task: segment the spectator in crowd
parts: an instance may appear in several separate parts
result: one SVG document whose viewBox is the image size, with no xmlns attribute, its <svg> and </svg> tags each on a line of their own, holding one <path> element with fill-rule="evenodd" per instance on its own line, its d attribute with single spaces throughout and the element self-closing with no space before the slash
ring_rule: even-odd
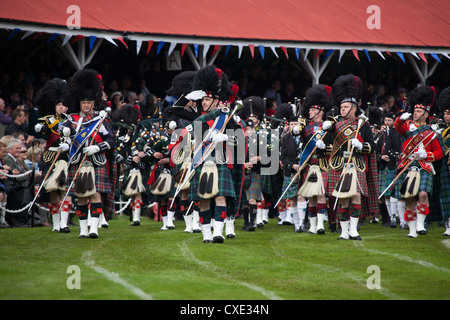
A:
<svg viewBox="0 0 450 320">
<path fill-rule="evenodd" d="M 10 109 L 5 109 L 5 103 L 4 99 L 0 98 L 0 124 L 7 125 L 9 125 L 12 121 L 12 119 L 10 115 Z"/>
<path fill-rule="evenodd" d="M 266 89 L 263 95 L 263 97 L 268 99 L 271 98 L 275 99 L 277 105 L 281 105 L 282 103 L 280 91 L 281 87 L 281 83 L 279 79 L 276 78 L 272 80 L 270 87 Z"/>
<path fill-rule="evenodd" d="M 4 228 L 9 227 L 9 225 L 6 221 L 5 217 L 6 211 L 7 196 L 7 192 L 5 183 L 6 179 L 9 179 L 2 173 L 8 174 L 8 171 L 9 167 L 5 165 L 4 167 L 3 162 L 3 160 L 5 157 L 7 153 L 7 145 L 4 143 L 0 141 L 0 228 Z"/>
<path fill-rule="evenodd" d="M 16 108 L 12 113 L 12 123 L 9 124 L 6 128 L 4 134 L 7 135 L 11 135 L 15 132 L 20 132 L 27 136 L 27 131 L 26 116 L 25 111 L 21 108 Z"/>
</svg>

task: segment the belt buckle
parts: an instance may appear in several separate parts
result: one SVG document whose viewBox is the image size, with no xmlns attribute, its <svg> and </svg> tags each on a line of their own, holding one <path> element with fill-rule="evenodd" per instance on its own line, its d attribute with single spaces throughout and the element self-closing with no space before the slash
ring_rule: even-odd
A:
<svg viewBox="0 0 450 320">
<path fill-rule="evenodd" d="M 343 151 L 343 156 L 346 160 L 347 159 L 350 157 L 350 151 Z"/>
<path fill-rule="evenodd" d="M 409 169 L 409 171 L 420 171 L 420 168 L 416 166 L 411 166 Z"/>
</svg>

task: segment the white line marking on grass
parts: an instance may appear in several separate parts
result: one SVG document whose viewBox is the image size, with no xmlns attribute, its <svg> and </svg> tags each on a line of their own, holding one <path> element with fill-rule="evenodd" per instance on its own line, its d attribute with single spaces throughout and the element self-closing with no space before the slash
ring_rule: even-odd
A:
<svg viewBox="0 0 450 320">
<path fill-rule="evenodd" d="M 201 260 L 195 257 L 193 253 L 184 242 L 178 245 L 184 257 L 184 258 L 201 266 L 214 273 L 217 277 L 224 278 L 230 281 L 236 282 L 241 285 L 248 287 L 250 289 L 255 291 L 272 300 L 285 300 L 274 293 L 258 286 L 244 282 L 238 281 L 232 278 L 227 276 L 220 268 L 209 262 Z"/>
<path fill-rule="evenodd" d="M 109 271 L 103 268 L 96 265 L 94 260 L 91 257 L 92 251 L 87 251 L 82 254 L 82 260 L 84 261 L 85 265 L 93 269 L 98 273 L 106 277 L 107 279 L 112 281 L 121 285 L 143 300 L 152 300 L 152 296 L 144 292 L 140 289 L 130 284 L 121 278 L 120 278 L 119 274 Z"/>
<path fill-rule="evenodd" d="M 448 240 L 442 240 L 442 242 L 444 245 L 445 246 L 449 249 L 450 249 L 450 239 L 446 239 Z"/>
<path fill-rule="evenodd" d="M 398 259 L 412 263 L 418 264 L 422 266 L 450 273 L 450 269 L 449 269 L 442 267 L 437 266 L 429 262 L 422 260 L 416 260 L 406 256 L 401 256 L 403 255 L 389 253 L 377 250 L 372 249 L 368 249 L 364 247 L 364 244 L 357 241 L 354 241 L 354 245 L 363 249 L 363 250 L 367 251 L 371 253 L 390 256 Z"/>
</svg>

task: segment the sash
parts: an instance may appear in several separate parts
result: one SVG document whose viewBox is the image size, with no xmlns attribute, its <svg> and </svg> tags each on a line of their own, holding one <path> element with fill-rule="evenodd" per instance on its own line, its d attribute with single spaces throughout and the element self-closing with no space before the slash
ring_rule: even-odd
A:
<svg viewBox="0 0 450 320">
<path fill-rule="evenodd" d="M 313 134 L 302 151 L 300 158 L 300 168 L 306 160 L 313 151 L 316 145 L 317 141 L 322 139 L 325 134 L 325 131 L 321 130 Z"/>
<path fill-rule="evenodd" d="M 69 159 L 73 159 L 72 158 L 84 144 L 93 133 L 96 132 L 97 128 L 101 121 L 101 117 L 99 119 L 91 122 L 88 126 L 84 128 L 77 134 L 76 135 L 72 142 L 69 153 Z M 77 120 L 81 122 L 81 117 Z"/>
<path fill-rule="evenodd" d="M 334 140 L 333 146 L 330 157 L 330 161 L 334 156 L 341 148 L 343 144 L 347 143 L 349 139 L 351 139 L 356 132 L 356 129 L 353 129 L 352 126 L 356 125 L 357 127 L 359 119 L 357 117 L 352 120 L 346 123 L 345 124 L 346 120 L 342 121 L 342 127 L 341 127 L 339 122 L 336 123 L 337 128 L 339 131 L 335 139 Z"/>
<path fill-rule="evenodd" d="M 434 131 L 430 128 L 426 129 L 425 129 L 418 133 L 410 139 L 407 145 L 401 155 L 399 161 L 399 167 L 403 166 L 404 165 L 406 160 L 413 154 L 418 146 L 426 140 L 426 139 L 434 134 Z M 409 134 L 410 132 L 406 133 Z"/>
</svg>

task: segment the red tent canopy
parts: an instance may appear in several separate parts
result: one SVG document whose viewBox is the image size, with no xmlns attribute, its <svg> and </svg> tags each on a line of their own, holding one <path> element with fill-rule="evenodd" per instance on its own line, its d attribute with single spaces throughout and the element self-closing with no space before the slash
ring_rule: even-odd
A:
<svg viewBox="0 0 450 320">
<path fill-rule="evenodd" d="M 31 0 L 5 0 L 0 2 L 0 27 L 9 29 L 18 25 L 23 31 L 28 27 L 49 27 L 55 32 L 62 34 L 75 34 L 82 32 L 89 32 L 94 36 L 127 34 L 148 37 L 162 37 L 182 39 L 189 43 L 202 40 L 219 41 L 226 41 L 230 44 L 240 43 L 244 45 L 270 42 L 274 45 L 286 45 L 315 44 L 324 47 L 348 46 L 372 48 L 376 46 L 388 47 L 429 48 L 440 49 L 447 53 L 450 49 L 450 23 L 448 17 L 450 10 L 450 0 L 425 1 L 421 0 L 342 0 L 338 1 L 322 0 L 213 0 L 195 0 L 133 1 L 99 0 L 94 1 L 80 0 L 39 1 Z M 80 7 L 81 30 L 71 30 L 65 25 L 73 12 L 67 9 L 72 5 Z M 367 23 L 373 13 L 367 9 L 374 4 L 379 7 L 380 29 L 369 29 Z"/>
</svg>

